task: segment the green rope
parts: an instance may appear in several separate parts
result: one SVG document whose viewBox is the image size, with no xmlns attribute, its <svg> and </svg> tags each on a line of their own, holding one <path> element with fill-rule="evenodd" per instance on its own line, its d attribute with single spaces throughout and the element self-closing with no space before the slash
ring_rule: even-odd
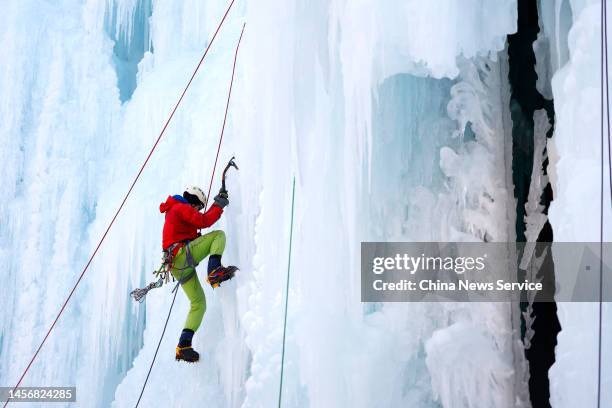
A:
<svg viewBox="0 0 612 408">
<path fill-rule="evenodd" d="M 293 178 L 292 192 L 291 209 L 291 216 L 290 229 L 289 244 L 288 265 L 287 270 L 286 291 L 285 302 L 284 317 L 283 336 L 282 349 L 281 362 L 280 383 L 279 388 L 278 407 L 281 407 L 282 394 L 283 380 L 284 364 L 285 350 L 286 332 L 287 320 L 288 300 L 290 277 L 291 262 L 292 244 L 293 227 L 294 213 L 295 191 L 295 175 Z"/>
</svg>

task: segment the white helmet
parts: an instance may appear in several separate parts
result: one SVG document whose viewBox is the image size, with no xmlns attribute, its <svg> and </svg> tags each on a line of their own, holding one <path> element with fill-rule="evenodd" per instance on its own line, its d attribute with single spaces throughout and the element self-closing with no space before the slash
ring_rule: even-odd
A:
<svg viewBox="0 0 612 408">
<path fill-rule="evenodd" d="M 205 204 L 207 200 L 206 195 L 203 191 L 203 190 L 196 186 L 188 186 L 185 190 L 187 193 L 193 196 L 197 197 L 197 198 L 202 204 L 203 205 Z"/>
</svg>

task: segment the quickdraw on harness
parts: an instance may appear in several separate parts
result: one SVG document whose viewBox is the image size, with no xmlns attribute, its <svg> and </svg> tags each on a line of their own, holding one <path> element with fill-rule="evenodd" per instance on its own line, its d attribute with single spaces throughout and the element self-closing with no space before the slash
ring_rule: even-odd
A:
<svg viewBox="0 0 612 408">
<path fill-rule="evenodd" d="M 135 301 L 142 302 L 149 291 L 162 286 L 166 283 L 169 283 L 171 278 L 173 282 L 177 281 L 171 273 L 172 270 L 179 271 L 190 270 L 186 276 L 180 278 L 171 292 L 177 291 L 178 286 L 186 282 L 194 276 L 196 272 L 195 269 L 198 265 L 193 258 L 189 245 L 191 241 L 185 241 L 173 244 L 163 251 L 162 258 L 162 263 L 159 269 L 153 272 L 158 279 L 145 287 L 133 290 L 130 294 Z M 174 253 L 179 251 L 181 247 L 185 247 L 185 262 L 182 268 L 176 268 L 174 265 Z"/>
</svg>

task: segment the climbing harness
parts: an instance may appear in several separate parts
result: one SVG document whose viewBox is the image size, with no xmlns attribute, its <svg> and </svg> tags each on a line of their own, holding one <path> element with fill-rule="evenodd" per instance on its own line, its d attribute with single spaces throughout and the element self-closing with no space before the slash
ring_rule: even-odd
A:
<svg viewBox="0 0 612 408">
<path fill-rule="evenodd" d="M 197 73 L 202 65 L 218 33 L 235 1 L 236 0 L 232 0 L 226 10 L 187 84 L 180 95 L 161 131 L 130 186 L 122 201 L 95 248 L 56 316 L 17 382 L 13 388 L 13 393 L 19 387 L 40 352 L 42 348 L 64 311 L 101 246 L 126 202 L 159 143 Z M 224 128 L 227 115 L 227 106 L 229 106 L 229 94 L 226 109 L 219 145 L 217 152 L 217 159 L 219 152 Z M 230 84 L 230 94 L 235 69 L 238 46 L 234 60 L 234 67 L 232 73 L 232 80 Z M 8 399 L 3 406 L 4 408 L 12 401 Z M 170 310 L 171 311 L 175 300 L 177 291 L 173 300 Z M 165 331 L 170 315 L 170 312 L 162 335 Z M 152 365 L 146 378 L 148 379 Z M 242 38 L 242 31 L 240 38 Z M 155 355 L 157 355 L 157 349 Z"/>
<path fill-rule="evenodd" d="M 179 286 L 190 280 L 196 273 L 196 268 L 198 264 L 195 261 L 193 257 L 190 249 L 190 245 L 191 241 L 189 241 L 184 244 L 185 254 L 185 261 L 182 267 L 178 268 L 174 267 L 174 270 L 183 271 L 187 270 L 189 272 L 180 278 L 175 286 L 172 291 L 173 292 L 177 290 Z M 170 272 L 166 272 L 167 275 Z M 169 266 L 172 268 L 172 265 Z"/>
</svg>

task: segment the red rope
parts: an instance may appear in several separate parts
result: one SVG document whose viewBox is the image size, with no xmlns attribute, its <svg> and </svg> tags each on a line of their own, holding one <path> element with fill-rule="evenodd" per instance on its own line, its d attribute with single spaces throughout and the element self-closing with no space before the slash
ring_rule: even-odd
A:
<svg viewBox="0 0 612 408">
<path fill-rule="evenodd" d="M 152 155 L 180 104 L 204 60 L 220 29 L 235 1 L 236 0 L 232 0 L 226 10 L 211 39 L 188 82 L 170 114 L 154 144 L 150 150 L 145 160 L 129 188 L 120 205 L 93 252 L 59 311 L 53 322 L 47 332 L 13 389 L 14 392 L 19 387 L 23 380 L 59 319 L 73 295 L 106 237 L 132 191 L 135 185 Z M 6 407 L 9 404 L 10 400 L 7 400 L 2 407 Z"/>
<path fill-rule="evenodd" d="M 244 23 L 242 29 L 235 52 L 233 65 L 232 74 L 225 110 L 224 118 L 222 126 L 220 138 L 217 150 L 214 164 L 209 185 L 208 193 L 206 197 L 207 204 L 209 201 L 211 190 L 217 164 L 225 127 L 227 118 L 233 83 L 238 53 L 245 26 Z"/>
</svg>

